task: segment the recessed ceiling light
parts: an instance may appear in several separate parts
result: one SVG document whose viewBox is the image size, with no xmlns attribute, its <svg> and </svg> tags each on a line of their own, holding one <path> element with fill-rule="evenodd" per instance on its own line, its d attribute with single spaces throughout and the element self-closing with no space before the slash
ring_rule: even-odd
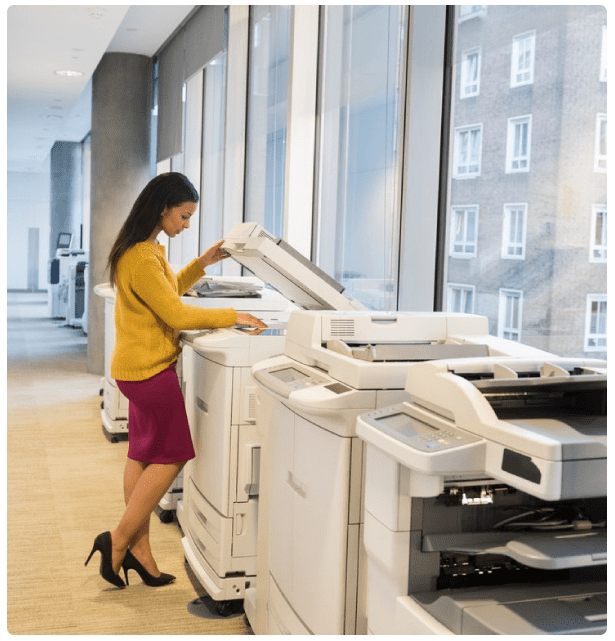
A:
<svg viewBox="0 0 615 641">
<path fill-rule="evenodd" d="M 83 75 L 82 72 L 78 71 L 70 70 L 56 70 L 54 73 L 61 76 L 66 77 L 74 77 Z"/>
</svg>

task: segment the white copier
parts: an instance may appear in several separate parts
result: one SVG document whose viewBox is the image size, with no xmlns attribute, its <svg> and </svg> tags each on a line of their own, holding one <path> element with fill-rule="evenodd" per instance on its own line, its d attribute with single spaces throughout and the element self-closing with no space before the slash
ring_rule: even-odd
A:
<svg viewBox="0 0 615 641">
<path fill-rule="evenodd" d="M 48 307 L 51 318 L 58 319 L 66 319 L 68 325 L 80 326 L 80 320 L 84 311 L 84 303 L 85 289 L 83 285 L 83 271 L 88 262 L 88 253 L 82 249 L 71 249 L 72 239 L 72 234 L 68 232 L 63 232 L 58 235 L 55 257 L 49 261 L 48 278 L 49 283 L 48 298 Z"/>
<path fill-rule="evenodd" d="M 257 387 L 252 378 L 251 367 L 256 363 L 283 351 L 288 313 L 283 317 L 255 311 L 251 312 L 269 325 L 269 329 L 256 331 L 240 327 L 181 333 L 185 400 L 197 457 L 184 466 L 183 495 L 177 507 L 177 516 L 184 534 L 182 542 L 186 559 L 198 580 L 216 602 L 218 612 L 222 614 L 232 611 L 232 601 L 244 599 L 255 591 L 259 497 L 260 456 L 266 427 L 256 425 Z M 225 237 L 223 247 L 231 257 L 279 292 L 297 308 L 320 309 L 363 309 L 361 303 L 346 296 L 341 286 L 282 240 L 273 237 L 257 224 L 243 223 L 233 228 Z"/>
<path fill-rule="evenodd" d="M 266 614 L 257 602 L 256 634 L 364 634 L 366 630 L 365 583 L 365 559 L 362 538 L 363 445 L 355 433 L 356 416 L 370 410 L 403 401 L 407 369 L 411 363 L 428 359 L 474 357 L 501 354 L 509 343 L 488 335 L 488 322 L 485 317 L 463 314 L 359 311 L 339 312 L 293 311 L 290 318 L 283 355 L 258 363 L 253 368 L 254 379 L 272 400 L 268 490 L 268 588 Z"/>
<path fill-rule="evenodd" d="M 232 307 L 240 311 L 261 315 L 267 313 L 272 320 L 283 313 L 287 316 L 290 303 L 277 292 L 264 287 L 262 281 L 253 277 L 235 277 L 203 276 L 181 299 L 187 304 L 208 308 L 225 307 Z M 104 323 L 105 330 L 104 349 L 105 375 L 101 380 L 101 395 L 103 399 L 101 407 L 101 417 L 105 436 L 112 442 L 128 436 L 128 401 L 120 391 L 110 373 L 111 360 L 115 343 L 115 291 L 108 282 L 94 286 L 94 292 L 105 300 Z M 187 367 L 180 362 L 177 369 L 181 382 L 182 373 Z M 179 477 L 171 490 L 175 495 L 177 487 L 181 488 L 181 477 Z M 162 509 L 175 509 L 175 505 L 167 507 L 163 504 Z"/>
<path fill-rule="evenodd" d="M 606 361 L 547 356 L 528 358 L 482 358 L 414 364 L 408 370 L 405 402 L 360 415 L 356 433 L 366 442 L 365 541 L 368 557 L 368 627 L 371 634 L 603 634 L 606 629 L 606 482 L 607 468 Z"/>
</svg>

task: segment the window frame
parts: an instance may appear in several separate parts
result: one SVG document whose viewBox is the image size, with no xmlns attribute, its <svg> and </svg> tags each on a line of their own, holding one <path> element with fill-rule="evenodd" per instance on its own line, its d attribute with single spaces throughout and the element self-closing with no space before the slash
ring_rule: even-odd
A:
<svg viewBox="0 0 615 641">
<path fill-rule="evenodd" d="M 607 59 L 608 61 L 607 52 L 607 25 L 603 25 L 602 30 L 601 54 L 600 63 L 600 69 L 599 78 L 600 82 L 607 82 Z"/>
<path fill-rule="evenodd" d="M 503 207 L 503 220 L 502 235 L 501 258 L 505 260 L 525 260 L 525 255 L 527 232 L 527 225 L 528 203 L 505 203 Z M 513 210 L 521 210 L 522 221 L 521 238 L 521 242 L 511 242 L 510 237 Z M 508 250 L 512 247 L 520 247 L 522 251 L 518 254 L 511 254 Z"/>
<path fill-rule="evenodd" d="M 477 254 L 478 236 L 479 218 L 480 208 L 478 204 L 470 205 L 455 205 L 451 206 L 450 219 L 450 235 L 449 256 L 452 258 L 467 259 L 476 258 Z M 473 251 L 469 252 L 455 250 L 455 245 L 459 244 L 456 240 L 456 236 L 454 232 L 456 224 L 456 210 L 460 210 L 464 212 L 463 227 L 463 239 L 461 243 L 464 247 L 473 246 Z M 474 238 L 468 241 L 468 212 L 472 210 L 475 216 L 474 233 Z"/>
<path fill-rule="evenodd" d="M 498 337 L 519 342 L 521 342 L 522 331 L 523 291 L 506 288 L 499 288 L 499 294 L 498 317 Z M 509 326 L 507 322 L 507 317 L 510 311 L 514 312 L 516 310 L 509 310 L 507 303 L 512 300 L 516 300 L 518 305 L 517 314 L 517 321 L 518 329 L 513 325 Z M 516 336 L 511 335 L 516 334 Z"/>
<path fill-rule="evenodd" d="M 461 68 L 460 73 L 460 100 L 476 97 L 480 95 L 482 52 L 482 47 L 478 46 L 479 47 L 473 47 L 462 52 Z M 475 91 L 467 92 L 468 87 L 475 83 L 467 81 L 468 71 L 470 67 L 469 62 L 469 57 L 476 54 L 477 58 L 476 70 L 477 69 L 476 87 Z"/>
<path fill-rule="evenodd" d="M 531 157 L 532 119 L 532 113 L 521 116 L 510 117 L 507 122 L 506 168 L 506 173 L 527 173 L 530 171 Z M 526 149 L 526 155 L 515 155 L 516 139 L 516 127 L 520 124 L 527 124 Z M 514 162 L 522 162 L 525 161 L 525 166 L 516 168 L 512 167 Z"/>
<path fill-rule="evenodd" d="M 453 178 L 460 180 L 474 179 L 480 176 L 482 171 L 482 154 L 483 132 L 483 123 L 474 123 L 474 124 L 455 127 L 454 152 Z M 472 173 L 468 172 L 460 173 L 459 171 L 461 164 L 459 158 L 461 151 L 461 135 L 468 132 L 469 149 L 468 150 L 469 156 L 471 156 L 471 135 L 473 131 L 478 131 L 480 138 L 478 153 L 478 159 L 475 161 L 478 166 L 478 170 Z M 470 166 L 473 162 L 470 158 L 464 165 Z"/>
<path fill-rule="evenodd" d="M 604 323 L 605 333 L 591 333 L 592 319 L 592 307 L 594 303 L 607 303 L 607 294 L 591 294 L 587 294 L 585 326 L 584 345 L 584 352 L 606 352 L 607 348 L 608 318 L 606 308 L 604 313 L 605 315 Z M 604 345 L 590 345 L 590 340 L 604 340 Z"/>
<path fill-rule="evenodd" d="M 474 313 L 476 286 L 471 284 L 451 283 L 447 283 L 447 311 L 450 313 Z M 459 292 L 463 300 L 467 300 L 468 295 L 471 296 L 471 300 L 470 311 L 468 312 L 462 309 L 459 310 L 455 309 L 453 303 L 454 295 L 457 290 Z M 460 307 L 465 307 L 465 305 L 461 305 Z"/>
<path fill-rule="evenodd" d="M 595 150 L 594 171 L 598 173 L 607 173 L 607 144 L 608 140 L 607 135 L 607 113 L 598 113 L 596 116 Z M 602 153 L 601 143 L 602 141 L 602 123 L 604 123 L 605 133 L 605 146 L 604 153 Z"/>
<path fill-rule="evenodd" d="M 511 56 L 511 66 L 510 87 L 513 88 L 529 85 L 534 83 L 534 72 L 536 52 L 536 31 L 533 30 L 513 36 Z M 530 40 L 531 44 L 530 56 L 531 57 L 528 70 L 521 70 L 519 66 L 520 44 Z M 522 73 L 529 73 L 528 79 L 519 80 L 518 75 Z"/>
<path fill-rule="evenodd" d="M 608 227 L 607 204 L 593 204 L 592 208 L 590 234 L 590 246 L 589 259 L 590 263 L 607 263 L 608 237 Z M 605 224 L 601 227 L 603 228 L 604 242 L 600 244 L 596 242 L 597 219 L 599 213 L 603 213 Z M 601 255 L 596 255 L 597 251 L 601 253 Z"/>
</svg>

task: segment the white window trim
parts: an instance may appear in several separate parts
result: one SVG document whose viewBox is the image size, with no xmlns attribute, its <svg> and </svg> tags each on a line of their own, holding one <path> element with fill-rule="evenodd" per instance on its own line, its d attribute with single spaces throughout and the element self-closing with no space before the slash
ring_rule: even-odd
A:
<svg viewBox="0 0 615 641">
<path fill-rule="evenodd" d="M 483 123 L 476 123 L 474 124 L 455 127 L 454 156 L 453 177 L 460 180 L 473 179 L 478 177 L 481 175 L 482 167 L 482 149 L 483 127 Z M 458 171 L 459 164 L 460 142 L 460 135 L 465 131 L 470 132 L 474 130 L 480 130 L 480 142 L 478 160 L 478 171 L 473 173 L 464 173 L 460 174 Z"/>
<path fill-rule="evenodd" d="M 475 258 L 477 255 L 479 216 L 480 209 L 478 204 L 473 204 L 471 205 L 457 205 L 451 206 L 450 223 L 451 227 L 449 255 L 454 258 L 467 259 Z M 476 214 L 475 219 L 475 237 L 473 241 L 474 247 L 474 252 L 458 252 L 454 250 L 455 238 L 452 229 L 455 217 L 455 211 L 460 209 L 466 211 L 474 208 Z M 467 215 L 464 218 L 464 232 L 466 228 Z M 464 247 L 466 243 L 464 240 Z"/>
<path fill-rule="evenodd" d="M 590 334 L 591 322 L 591 313 L 592 303 L 597 302 L 607 302 L 607 294 L 587 294 L 585 329 L 584 346 L 584 351 L 589 352 L 607 352 L 607 331 L 603 334 Z M 602 338 L 603 336 L 605 340 L 605 345 L 591 346 L 589 344 L 590 339 L 595 338 Z"/>
<path fill-rule="evenodd" d="M 602 32 L 601 55 L 600 74 L 599 78 L 600 82 L 607 82 L 607 25 L 603 25 Z"/>
<path fill-rule="evenodd" d="M 532 114 L 526 114 L 526 115 L 514 117 L 508 119 L 506 158 L 506 173 L 526 173 L 530 171 L 531 151 L 532 125 Z M 513 155 L 514 151 L 514 134 L 516 124 L 527 122 L 527 155 L 526 157 L 527 163 L 525 167 L 516 169 L 512 167 L 513 160 L 519 159 Z"/>
<path fill-rule="evenodd" d="M 511 88 L 533 84 L 534 80 L 534 71 L 536 44 L 536 30 L 520 34 L 513 37 L 511 59 L 511 71 L 510 84 Z M 516 77 L 519 72 L 518 63 L 518 48 L 517 44 L 522 41 L 532 38 L 531 60 L 529 70 L 529 78 L 526 80 L 518 81 Z"/>
<path fill-rule="evenodd" d="M 487 5 L 460 5 L 458 11 L 458 21 L 460 24 L 471 19 L 485 16 L 487 12 Z M 464 9 L 462 7 L 470 8 L 470 10 Z"/>
<path fill-rule="evenodd" d="M 521 342 L 522 336 L 522 322 L 523 300 L 523 292 L 519 290 L 515 290 L 502 288 L 499 291 L 498 327 L 498 337 Z M 511 296 L 508 295 L 512 295 L 517 298 L 519 307 L 518 312 L 518 328 L 510 328 L 505 325 L 506 302 Z M 504 333 L 509 330 L 517 334 L 517 338 L 505 337 Z"/>
<path fill-rule="evenodd" d="M 595 149 L 595 160 L 594 171 L 600 173 L 606 173 L 607 169 L 607 154 L 602 155 L 600 152 L 600 137 L 601 125 L 602 121 L 607 122 L 607 113 L 598 113 L 596 117 Z M 608 145 L 608 132 L 607 134 L 607 147 Z"/>
<path fill-rule="evenodd" d="M 462 52 L 460 87 L 460 99 L 462 100 L 480 95 L 481 68 L 482 60 L 482 47 L 475 47 Z M 476 90 L 469 93 L 466 92 L 466 88 L 472 83 L 467 82 L 468 57 L 476 53 L 478 57 L 477 68 Z"/>
<path fill-rule="evenodd" d="M 603 245 L 597 245 L 595 241 L 597 216 L 598 212 L 607 212 L 607 204 L 594 204 L 592 207 L 591 226 L 590 233 L 590 240 L 589 263 L 607 263 L 607 242 Z M 597 251 L 603 252 L 601 256 L 596 256 L 595 253 Z M 608 214 L 607 216 L 607 239 L 608 237 Z"/>
<path fill-rule="evenodd" d="M 454 313 L 458 310 L 453 310 L 452 306 L 453 300 L 453 292 L 456 290 L 460 290 L 466 294 L 471 294 L 472 298 L 472 304 L 469 313 L 474 313 L 475 303 L 475 293 L 476 289 L 474 285 L 470 285 L 457 283 L 447 283 L 447 311 L 450 313 Z"/>
<path fill-rule="evenodd" d="M 525 258 L 527 219 L 528 206 L 527 203 L 505 203 L 503 209 L 503 220 L 502 237 L 501 258 L 508 260 L 524 260 Z M 507 251 L 511 245 L 510 240 L 511 209 L 523 209 L 523 214 L 522 229 L 521 254 L 511 254 Z M 515 242 L 512 246 L 517 246 Z"/>
</svg>

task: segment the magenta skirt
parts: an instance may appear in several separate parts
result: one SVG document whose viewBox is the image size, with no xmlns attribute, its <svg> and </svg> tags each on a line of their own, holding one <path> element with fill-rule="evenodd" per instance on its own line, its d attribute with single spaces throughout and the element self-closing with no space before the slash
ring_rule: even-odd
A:
<svg viewBox="0 0 615 641">
<path fill-rule="evenodd" d="M 184 401 L 174 364 L 149 379 L 141 381 L 116 381 L 119 389 L 129 399 L 129 410 L 128 431 L 129 439 L 128 458 L 139 462 L 164 464 L 185 462 L 195 457 Z"/>
</svg>

